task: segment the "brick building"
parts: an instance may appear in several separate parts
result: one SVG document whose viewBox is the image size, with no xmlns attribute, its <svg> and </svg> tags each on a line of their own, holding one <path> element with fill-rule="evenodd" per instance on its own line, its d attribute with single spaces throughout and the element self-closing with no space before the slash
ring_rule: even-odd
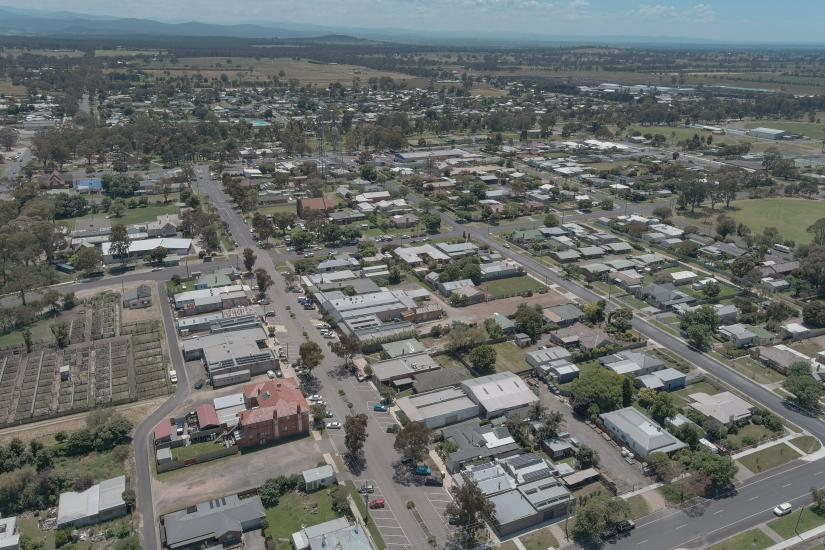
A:
<svg viewBox="0 0 825 550">
<path fill-rule="evenodd" d="M 309 427 L 309 405 L 293 379 L 279 379 L 245 385 L 244 394 L 249 409 L 241 413 L 240 418 L 241 435 L 237 442 L 239 448 L 268 444 L 286 438 L 308 433 Z"/>
</svg>

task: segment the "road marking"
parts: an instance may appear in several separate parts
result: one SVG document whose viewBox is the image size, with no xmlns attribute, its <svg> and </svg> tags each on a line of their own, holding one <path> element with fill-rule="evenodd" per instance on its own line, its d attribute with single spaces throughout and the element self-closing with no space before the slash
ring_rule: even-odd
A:
<svg viewBox="0 0 825 550">
<path fill-rule="evenodd" d="M 637 546 L 640 546 L 648 542 L 649 539 L 644 539 L 646 540 L 640 541 L 638 544 L 637 542 Z"/>
<path fill-rule="evenodd" d="M 751 501 L 755 500 L 759 498 L 758 494 L 757 496 L 752 497 L 747 500 Z"/>
<path fill-rule="evenodd" d="M 818 476 L 824 473 L 823 471 L 819 471 L 821 472 L 817 472 L 812 475 L 817 476 Z"/>
<path fill-rule="evenodd" d="M 720 509 L 722 510 L 719 510 L 713 513 L 713 515 L 717 515 L 725 511 L 723 510 L 725 509 Z"/>
<path fill-rule="evenodd" d="M 782 484 L 781 488 L 785 488 L 790 486 L 793 484 L 791 483 L 787 483 L 783 485 Z"/>
<path fill-rule="evenodd" d="M 675 527 L 674 531 L 675 530 L 678 530 L 685 527 L 688 524 L 682 524 L 682 525 Z"/>
</svg>

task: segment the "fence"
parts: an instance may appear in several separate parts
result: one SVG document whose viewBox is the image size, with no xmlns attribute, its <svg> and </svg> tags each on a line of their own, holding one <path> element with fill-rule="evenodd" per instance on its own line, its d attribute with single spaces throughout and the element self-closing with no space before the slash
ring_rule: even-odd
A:
<svg viewBox="0 0 825 550">
<path fill-rule="evenodd" d="M 234 455 L 238 453 L 238 447 L 233 445 L 219 450 L 204 453 L 186 461 L 177 461 L 173 460 L 162 464 L 157 464 L 157 473 L 163 473 L 207 462 L 228 456 Z"/>
</svg>

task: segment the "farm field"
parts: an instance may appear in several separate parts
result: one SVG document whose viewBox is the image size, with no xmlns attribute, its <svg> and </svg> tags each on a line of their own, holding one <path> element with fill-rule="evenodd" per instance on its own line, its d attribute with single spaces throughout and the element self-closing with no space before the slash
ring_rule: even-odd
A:
<svg viewBox="0 0 825 550">
<path fill-rule="evenodd" d="M 744 223 L 755 233 L 760 233 L 768 226 L 775 227 L 783 238 L 793 240 L 798 244 L 811 242 L 813 236 L 805 230 L 818 219 L 825 216 L 825 202 L 809 200 L 786 198 L 771 198 L 739 201 L 732 203 L 734 209 L 728 213 L 738 222 Z"/>
<path fill-rule="evenodd" d="M 230 78 L 267 80 L 274 75 L 283 80 L 296 79 L 302 83 L 308 83 L 323 86 L 336 82 L 346 85 L 351 85 L 354 78 L 359 78 L 364 83 L 371 78 L 390 77 L 396 80 L 406 81 L 409 87 L 426 86 L 427 80 L 400 73 L 380 71 L 354 65 L 321 63 L 285 58 L 263 58 L 259 59 L 238 57 L 228 58 L 205 57 L 193 58 L 180 58 L 175 65 L 164 63 L 148 63 L 144 65 L 147 73 L 162 76 L 165 71 L 179 75 L 200 73 L 209 78 L 220 78 L 221 74 L 225 74 Z"/>
</svg>

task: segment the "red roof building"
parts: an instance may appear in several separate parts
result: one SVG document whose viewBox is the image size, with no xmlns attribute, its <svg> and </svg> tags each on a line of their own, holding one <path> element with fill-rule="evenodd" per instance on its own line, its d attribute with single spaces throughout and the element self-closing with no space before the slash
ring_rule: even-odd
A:
<svg viewBox="0 0 825 550">
<path fill-rule="evenodd" d="M 203 430 L 220 426 L 220 422 L 214 406 L 210 403 L 203 403 L 196 410 L 196 416 L 197 414 L 199 428 Z"/>
<path fill-rule="evenodd" d="M 249 384 L 244 387 L 244 395 L 249 408 L 240 415 L 241 436 L 238 441 L 238 447 L 242 448 L 272 443 L 282 439 L 308 433 L 309 427 L 309 413 L 310 407 L 294 379 L 281 379 Z"/>
<path fill-rule="evenodd" d="M 333 201 L 324 196 L 314 198 L 299 198 L 297 201 L 297 215 L 301 218 L 305 218 L 310 210 L 314 210 L 327 214 L 331 212 L 335 209 L 335 205 Z"/>
<path fill-rule="evenodd" d="M 166 418 L 154 429 L 154 440 L 156 444 L 159 442 L 167 442 L 171 440 L 172 428 L 172 422 L 170 418 Z"/>
</svg>

